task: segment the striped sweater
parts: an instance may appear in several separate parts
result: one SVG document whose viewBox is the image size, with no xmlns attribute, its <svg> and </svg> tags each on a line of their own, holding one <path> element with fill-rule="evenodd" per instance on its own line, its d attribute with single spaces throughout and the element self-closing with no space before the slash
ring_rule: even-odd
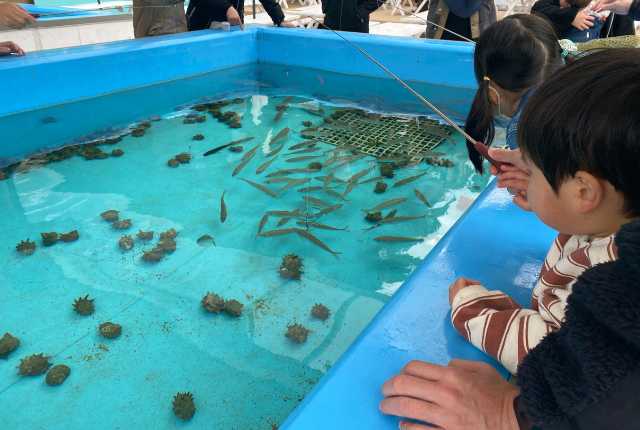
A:
<svg viewBox="0 0 640 430">
<path fill-rule="evenodd" d="M 557 330 L 563 322 L 567 299 L 577 278 L 588 268 L 601 263 L 616 260 L 617 256 L 613 235 L 602 238 L 593 238 L 586 236 L 573 236 L 560 234 L 555 240 L 547 255 L 537 283 L 532 293 L 531 309 L 524 309 L 508 296 L 500 291 L 490 291 L 481 285 L 474 285 L 464 288 L 457 293 L 452 302 L 452 322 L 457 331 L 474 345 L 501 362 L 511 373 L 515 374 L 519 363 L 549 332 Z"/>
</svg>

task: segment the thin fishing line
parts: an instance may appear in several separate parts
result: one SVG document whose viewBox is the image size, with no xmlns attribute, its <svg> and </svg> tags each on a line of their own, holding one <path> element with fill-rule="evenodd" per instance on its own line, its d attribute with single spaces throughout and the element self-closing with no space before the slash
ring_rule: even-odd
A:
<svg viewBox="0 0 640 430">
<path fill-rule="evenodd" d="M 407 9 L 405 9 L 400 6 L 396 6 L 396 8 L 411 15 L 416 18 L 417 18 L 427 25 L 432 25 L 460 38 L 467 42 L 475 44 L 476 42 L 469 38 L 453 31 L 445 27 L 435 23 L 418 15 L 417 13 Z"/>
<path fill-rule="evenodd" d="M 375 64 L 386 73 L 399 83 L 412 94 L 444 120 L 449 125 L 461 134 L 468 140 L 472 142 L 477 142 L 468 134 L 462 128 L 431 102 L 416 91 L 409 85 L 365 50 L 357 45 L 350 41 L 338 32 L 326 26 L 315 18 L 309 17 L 321 25 L 328 29 Z"/>
</svg>

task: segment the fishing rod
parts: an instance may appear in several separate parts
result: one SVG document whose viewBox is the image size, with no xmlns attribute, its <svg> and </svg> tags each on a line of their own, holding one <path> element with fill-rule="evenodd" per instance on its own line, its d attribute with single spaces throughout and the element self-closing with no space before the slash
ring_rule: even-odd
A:
<svg viewBox="0 0 640 430">
<path fill-rule="evenodd" d="M 347 39 L 337 31 L 330 28 L 314 18 L 310 17 L 323 27 L 331 31 L 340 38 L 363 55 L 396 81 L 425 105 L 435 113 L 470 142 L 471 142 L 476 150 L 490 163 L 499 170 L 502 163 L 495 160 L 489 155 L 487 146 L 472 137 L 454 121 L 431 102 L 415 90 L 408 84 L 365 50 Z"/>
</svg>

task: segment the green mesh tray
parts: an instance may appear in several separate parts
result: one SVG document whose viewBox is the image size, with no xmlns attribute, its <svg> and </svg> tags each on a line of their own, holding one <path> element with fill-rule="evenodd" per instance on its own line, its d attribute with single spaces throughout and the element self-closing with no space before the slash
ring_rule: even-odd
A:
<svg viewBox="0 0 640 430">
<path fill-rule="evenodd" d="M 332 121 L 319 127 L 315 136 L 325 142 L 338 146 L 346 145 L 366 154 L 379 158 L 394 157 L 408 158 L 412 160 L 421 158 L 427 155 L 448 138 L 452 132 L 452 128 L 441 124 L 434 120 L 420 117 L 407 118 L 369 114 L 360 111 L 347 110 L 334 112 L 331 117 Z"/>
</svg>

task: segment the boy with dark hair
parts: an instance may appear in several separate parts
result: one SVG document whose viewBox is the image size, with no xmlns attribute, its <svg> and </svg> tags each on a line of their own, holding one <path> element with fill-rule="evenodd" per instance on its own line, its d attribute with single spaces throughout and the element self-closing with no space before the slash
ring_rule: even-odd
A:
<svg viewBox="0 0 640 430">
<path fill-rule="evenodd" d="M 579 74 L 571 64 L 558 72 L 550 85 L 543 84 L 531 98 L 521 117 L 518 140 L 529 174 L 526 196 L 528 205 L 544 223 L 560 232 L 549 252 L 532 295 L 532 309 L 524 309 L 502 292 L 488 290 L 476 281 L 460 278 L 451 287 L 452 322 L 456 329 L 473 344 L 496 358 L 513 374 L 524 357 L 549 333 L 558 330 L 564 321 L 566 303 L 576 279 L 590 267 L 618 259 L 613 237 L 623 225 L 640 216 L 640 183 L 638 172 L 640 160 L 640 54 L 637 50 L 620 49 L 598 55 L 593 54 L 580 62 Z M 610 96 L 612 88 L 617 88 L 615 97 Z M 559 79 L 568 76 L 574 79 Z"/>
</svg>

